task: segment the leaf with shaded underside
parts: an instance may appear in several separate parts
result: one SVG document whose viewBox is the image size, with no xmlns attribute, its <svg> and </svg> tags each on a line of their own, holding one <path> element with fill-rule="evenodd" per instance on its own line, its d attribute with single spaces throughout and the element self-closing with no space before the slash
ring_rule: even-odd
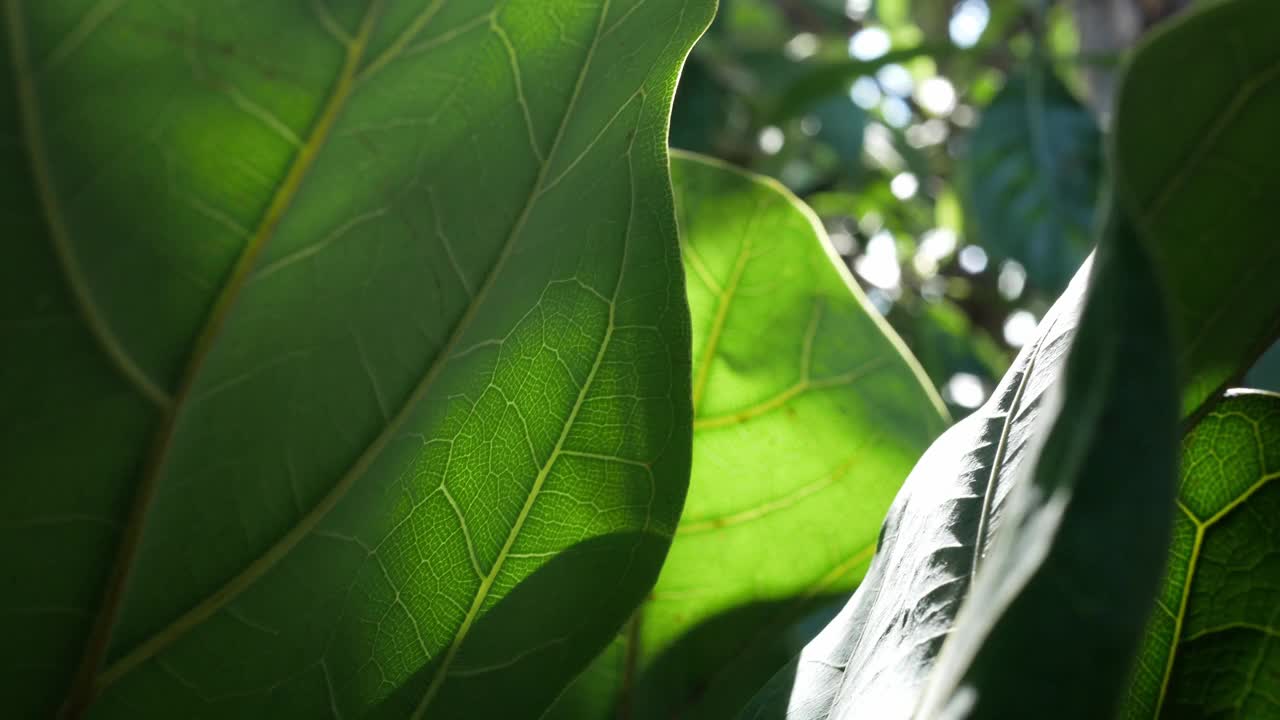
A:
<svg viewBox="0 0 1280 720">
<path fill-rule="evenodd" d="M 132 717 L 142 710 L 167 717 L 532 716 L 606 644 L 654 580 L 685 496 L 690 448 L 688 324 L 664 144 L 672 88 L 682 59 L 712 15 L 712 0 L 259 2 L 4 2 L 4 76 L 14 89 L 0 103 L 6 222 L 2 315 L 0 489 L 0 629 L 7 714 Z"/>
<path fill-rule="evenodd" d="M 1044 447 L 1014 480 L 1002 518 L 994 508 L 988 545 L 977 561 L 972 584 L 929 678 L 916 712 L 918 717 L 1051 718 L 1112 717 L 1124 687 L 1126 672 L 1139 645 L 1165 560 L 1175 479 L 1177 396 L 1174 350 L 1160 286 L 1147 253 L 1130 227 L 1113 215 L 1099 245 L 1098 256 L 1062 373 L 1049 392 L 1061 394 L 1061 410 L 1042 413 L 1031 442 Z"/>
<path fill-rule="evenodd" d="M 884 512 L 913 461 L 946 425 L 941 403 L 913 359 L 866 300 L 831 247 L 815 215 L 776 182 L 697 156 L 676 152 L 672 167 L 693 324 L 694 463 L 688 499 L 672 548 L 655 589 L 639 611 L 621 652 L 599 661 L 620 670 L 580 679 L 565 699 L 565 718 L 604 683 L 624 693 L 619 711 L 636 718 L 731 717 L 804 643 L 791 626 L 815 609 L 851 591 L 866 570 Z"/>
<path fill-rule="evenodd" d="M 1274 201 L 1280 193 L 1280 154 L 1274 152 L 1275 129 L 1280 126 L 1280 44 L 1274 40 L 1280 23 L 1280 4 L 1269 0 L 1236 0 L 1212 5 L 1152 34 L 1125 71 L 1116 105 L 1114 136 L 1117 194 L 1152 249 L 1176 305 L 1175 323 L 1185 371 L 1183 408 L 1188 414 L 1232 384 L 1248 366 L 1239 359 L 1261 354 L 1280 330 L 1280 298 L 1273 279 L 1280 274 L 1280 242 L 1275 238 Z M 1178 97 L 1177 112 L 1170 112 L 1168 97 Z"/>
<path fill-rule="evenodd" d="M 1120 507 L 1133 507 L 1133 496 L 1157 505 L 1162 482 L 1172 497 L 1173 373 L 1168 340 L 1160 336 L 1159 292 L 1133 235 L 1117 235 L 1092 268 L 1088 264 L 1043 320 L 1038 338 L 1024 349 L 986 404 L 946 432 L 922 457 L 891 507 L 870 572 L 841 614 L 754 700 L 748 716 L 765 718 L 939 717 L 961 687 L 977 684 L 979 704 L 972 717 L 1006 717 L 1026 697 L 1040 697 L 1022 710 L 1034 717 L 1090 717 L 1084 706 L 1106 696 L 1059 682 L 1064 670 L 1078 677 L 1082 653 L 1094 665 L 1094 680 L 1104 680 L 1107 666 L 1126 667 L 1123 633 L 1136 645 L 1160 568 L 1168 516 L 1148 512 L 1149 523 L 1138 528 L 1109 516 L 1106 498 L 1122 496 Z M 1067 545 L 1085 562 L 1105 557 L 1119 537 L 1131 548 L 1117 574 L 1063 561 Z M 1061 630 L 1076 642 L 1053 653 L 1012 651 L 1011 646 L 1047 642 Z M 1092 602 L 1109 606 L 1108 617 L 1071 617 Z M 1131 452 L 1137 426 L 1148 439 L 1145 452 Z M 1112 471 L 1098 470 L 1098 457 L 1123 456 Z M 1064 604 L 1061 583 L 1071 577 L 1074 602 Z M 1077 548 L 1082 531 L 1099 539 Z M 1144 578 L 1139 561 L 1145 556 L 1152 568 Z M 990 678 L 991 667 L 1000 667 L 1003 679 Z M 1075 703 L 1063 701 L 1062 693 L 1075 694 Z"/>
<path fill-rule="evenodd" d="M 1280 699 L 1274 694 L 1280 674 L 1280 602 L 1280 524 L 1280 486 L 1273 482 L 1280 474 L 1280 395 L 1240 389 L 1232 392 L 1183 437 L 1181 479 L 1169 566 L 1122 711 L 1122 718 L 1191 717 L 1266 718 L 1280 714 Z"/>
<path fill-rule="evenodd" d="M 761 716 L 823 717 L 861 710 L 882 717 L 934 717 L 945 708 L 961 716 L 1096 717 L 1112 712 L 1120 700 L 1121 686 L 1156 589 L 1160 557 L 1151 555 L 1169 518 L 1154 510 L 1172 504 L 1172 484 L 1160 482 L 1164 419 L 1156 389 L 1168 359 L 1130 338 L 1158 331 L 1164 316 L 1150 304 L 1161 286 L 1175 289 L 1168 313 L 1183 343 L 1168 346 L 1182 371 L 1183 416 L 1203 406 L 1206 378 L 1241 373 L 1271 338 L 1277 315 L 1273 300 L 1235 291 L 1218 298 L 1185 291 L 1203 278 L 1208 287 L 1225 278 L 1251 274 L 1256 257 L 1268 258 L 1273 244 L 1264 232 L 1216 236 L 1220 252 L 1206 280 L 1203 267 L 1152 252 L 1183 239 L 1152 232 L 1151 215 L 1136 215 L 1130 197 L 1120 197 L 1103 246 L 1123 259 L 1105 275 L 1101 264 L 1093 293 L 1110 300 L 1111 338 L 1093 331 L 1063 390 L 1069 403 L 1047 447 L 1043 470 L 1027 460 L 1048 424 L 1019 416 L 1034 415 L 1050 378 L 1067 342 L 1060 324 L 1076 316 L 1081 288 L 1069 289 L 1043 324 L 1039 341 L 1016 362 L 1011 376 L 976 422 L 963 421 L 933 446 L 920 462 L 940 468 L 933 475 L 917 466 L 890 514 L 884 540 L 865 582 L 840 617 L 759 695 L 751 710 Z M 1204 164 L 1202 154 L 1186 155 L 1181 146 L 1143 145 L 1143 154 L 1124 147 L 1127 138 L 1150 136 L 1181 143 L 1180 136 L 1165 134 L 1146 104 L 1138 121 L 1123 116 L 1130 103 L 1122 97 L 1115 152 L 1120 187 L 1177 186 Z M 1095 397 L 1092 374 L 1107 380 L 1133 376 L 1114 396 L 1148 398 L 1150 417 L 1134 416 L 1120 423 L 1126 408 L 1102 404 L 1108 434 L 1081 434 L 1097 417 L 1073 424 L 1076 395 Z M 1160 72 L 1177 76 L 1177 68 L 1199 62 L 1203 31 L 1217 38 L 1226 28 L 1194 17 L 1152 42 L 1175 42 L 1188 52 L 1160 63 Z M 1225 145 L 1275 121 L 1274 104 L 1256 103 L 1235 110 L 1212 141 Z M 1183 200 L 1206 215 L 1231 210 L 1240 226 L 1264 228 L 1271 214 L 1259 203 L 1229 203 L 1218 193 Z M 1253 30 L 1276 6 L 1244 0 L 1205 11 L 1207 16 L 1232 6 L 1233 21 Z M 1194 337 L 1216 338 L 1226 344 L 1212 353 L 1203 352 Z M 976 589 L 968 589 L 975 558 L 993 570 L 976 573 Z M 1133 61 L 1142 74 L 1153 70 L 1142 49 Z M 1159 159 L 1166 175 L 1157 177 L 1141 164 Z M 992 512 L 969 510 L 977 493 Z M 1244 343 L 1239 327 L 1252 327 L 1260 334 Z M 1144 173 L 1136 184 L 1125 175 L 1134 166 Z M 1013 391 L 1032 370 L 1024 397 Z M 1011 461 L 1030 465 L 1013 474 L 1005 470 Z M 1086 473 L 1066 463 L 1073 458 L 1087 464 Z M 1083 444 L 1071 454 L 1061 448 L 1074 440 Z M 1123 565 L 1113 555 L 1117 545 L 1126 549 Z M 1169 157 L 1183 157 L 1183 166 L 1163 163 Z M 1221 318 L 1238 318 L 1226 333 Z M 1242 6 L 1260 15 L 1241 17 Z M 1161 277 L 1150 278 L 1149 263 Z"/>
<path fill-rule="evenodd" d="M 1090 250 L 1102 171 L 1102 138 L 1090 111 L 1075 99 L 1049 66 L 1032 62 L 1012 78 L 988 106 L 970 137 L 958 168 L 976 238 L 996 259 L 1011 258 L 1023 263 L 1034 286 L 1055 295 L 1063 289 Z"/>
</svg>

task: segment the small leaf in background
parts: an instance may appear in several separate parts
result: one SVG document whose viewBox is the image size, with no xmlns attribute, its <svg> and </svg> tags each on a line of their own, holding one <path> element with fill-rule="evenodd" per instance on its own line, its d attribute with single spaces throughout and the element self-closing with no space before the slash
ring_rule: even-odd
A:
<svg viewBox="0 0 1280 720">
<path fill-rule="evenodd" d="M 1254 391 L 1232 391 L 1187 433 L 1182 443 L 1181 477 L 1169 567 L 1121 715 L 1125 720 L 1144 720 L 1162 717 L 1217 717 L 1268 718 L 1280 711 L 1280 702 L 1271 691 L 1280 675 L 1280 654 L 1274 647 L 1280 632 L 1280 507 L 1280 485 L 1273 482 L 1280 474 L 1280 395 Z"/>
<path fill-rule="evenodd" d="M 0 396 L 7 407 L 0 421 L 0 660 L 6 717 L 95 717 L 534 717 L 610 640 L 655 580 L 685 497 L 690 455 L 689 329 L 665 151 L 666 114 L 681 61 L 712 15 L 711 0 L 447 2 L 46 2 L 4 1 L 0 176 L 7 225 L 0 264 Z"/>
<path fill-rule="evenodd" d="M 669 141 L 671 146 L 697 152 L 711 152 L 716 148 L 720 129 L 728 123 L 728 111 L 731 101 L 731 95 L 717 80 L 709 66 L 711 61 L 701 59 L 696 55 L 691 55 L 682 71 L 674 102 Z"/>
<path fill-rule="evenodd" d="M 776 183 L 682 152 L 673 156 L 673 172 L 694 326 L 695 459 L 687 505 L 660 580 L 633 620 L 624 672 L 597 670 L 575 683 L 561 701 L 563 718 L 592 695 L 598 682 L 631 678 L 618 713 L 635 718 L 731 718 L 769 677 L 789 660 L 811 635 L 793 629 L 802 619 L 854 589 L 869 563 L 883 513 L 916 457 L 945 426 L 941 403 L 899 341 L 869 305 L 831 248 L 815 216 Z M 616 656 L 600 661 L 616 666 Z"/>
<path fill-rule="evenodd" d="M 866 111 L 844 96 L 837 96 L 821 102 L 815 106 L 804 122 L 816 122 L 818 126 L 816 138 L 832 148 L 845 172 L 855 176 L 861 168 L 864 130 L 868 119 Z"/>
<path fill-rule="evenodd" d="M 1058 294 L 1091 249 L 1102 167 L 1101 135 L 1088 109 L 1081 105 L 1048 67 L 1032 62 L 1011 78 L 983 113 L 960 160 L 960 181 L 971 213 L 969 231 L 996 260 L 1010 258 L 1025 265 L 1031 284 L 1050 294 Z"/>
</svg>

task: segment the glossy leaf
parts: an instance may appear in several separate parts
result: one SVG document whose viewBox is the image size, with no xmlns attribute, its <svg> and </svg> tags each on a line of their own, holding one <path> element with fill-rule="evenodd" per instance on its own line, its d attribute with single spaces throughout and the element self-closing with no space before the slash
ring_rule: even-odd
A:
<svg viewBox="0 0 1280 720">
<path fill-rule="evenodd" d="M 1053 295 L 1062 290 L 1091 248 L 1102 168 L 1102 148 L 1100 132 L 1088 109 L 1076 100 L 1050 68 L 1033 63 L 1014 76 L 983 111 L 979 123 L 970 136 L 958 170 L 969 207 L 973 238 L 997 259 L 1011 258 L 1023 264 L 1033 285 Z"/>
<path fill-rule="evenodd" d="M 1253 391 L 1232 391 L 1183 440 L 1181 477 L 1170 562 L 1121 716 L 1128 719 L 1167 717 L 1273 717 L 1280 709 L 1274 690 L 1280 674 L 1280 656 L 1274 645 L 1280 633 L 1280 532 L 1280 486 L 1273 482 L 1280 474 L 1280 395 Z"/>
<path fill-rule="evenodd" d="M 858 713 L 881 717 L 1105 717 L 1114 712 L 1157 586 L 1173 497 L 1172 468 L 1172 353 L 1180 360 L 1184 417 L 1202 406 L 1204 387 L 1248 368 L 1258 348 L 1271 342 L 1278 318 L 1273 297 L 1259 298 L 1248 282 L 1242 291 L 1202 292 L 1227 277 L 1253 278 L 1253 262 L 1269 262 L 1274 244 L 1265 233 L 1271 214 L 1262 203 L 1242 204 L 1220 191 L 1185 198 L 1176 212 L 1203 219 L 1233 210 L 1231 222 L 1255 231 L 1218 234 L 1210 268 L 1151 250 L 1178 244 L 1186 232 L 1167 228 L 1162 215 L 1136 214 L 1131 191 L 1113 210 L 1076 337 L 1069 341 L 1083 290 L 1079 278 L 1042 323 L 1041 337 L 1019 359 L 989 405 L 945 434 L 923 457 L 893 507 L 869 575 L 842 614 L 753 703 L 754 716 L 829 717 Z M 1119 187 L 1180 187 L 1206 163 L 1200 147 L 1234 147 L 1277 121 L 1274 92 L 1266 100 L 1197 106 L 1197 117 L 1221 115 L 1213 131 L 1182 143 L 1140 102 L 1138 119 L 1124 116 L 1132 100 L 1122 96 L 1115 152 Z M 1229 13 L 1232 28 L 1243 27 L 1241 51 L 1263 53 L 1262 27 L 1275 27 L 1275 4 L 1245 0 L 1208 9 L 1139 51 L 1126 87 L 1148 87 L 1134 79 L 1155 71 L 1170 75 L 1199 62 L 1207 38 L 1231 38 L 1233 33 L 1214 17 Z M 1161 287 L 1174 290 L 1168 311 L 1180 345 L 1162 336 L 1166 319 L 1158 303 Z M 1233 78 L 1224 93 L 1262 87 L 1265 74 Z M 1066 403 L 1056 424 L 1046 394 L 1055 387 Z M 1058 378 L 1067 345 L 1072 348 L 1065 379 Z M 1211 353 L 1200 345 L 1209 340 L 1222 341 Z M 1163 53 L 1162 62 L 1151 64 L 1147 52 Z M 1125 144 L 1141 136 L 1140 152 Z M 1174 62 L 1169 46 L 1184 48 Z M 1244 343 L 1243 327 L 1256 333 Z"/>
<path fill-rule="evenodd" d="M 1098 299 L 1081 309 L 1090 268 L 1086 267 L 1042 321 L 1039 337 L 1022 351 L 987 403 L 946 432 L 918 462 L 890 510 L 870 573 L 840 615 L 754 700 L 750 718 L 940 717 L 960 689 L 978 682 L 978 708 L 946 709 L 960 717 L 1010 717 L 1009 694 L 1040 692 L 1039 700 L 1023 709 L 1035 717 L 1089 717 L 1081 706 L 1064 701 L 1055 687 L 1082 703 L 1099 696 L 1075 683 L 1065 684 L 1055 661 L 1080 661 L 1071 651 L 1088 652 L 1100 671 L 1119 664 L 1121 683 L 1128 658 L 1123 647 L 1100 647 L 1096 640 L 1126 631 L 1136 646 L 1159 571 L 1169 514 L 1147 513 L 1148 524 L 1138 529 L 1107 515 L 1105 498 L 1123 494 L 1120 507 L 1132 507 L 1131 495 L 1158 506 L 1162 482 L 1171 500 L 1173 443 L 1172 367 L 1160 368 L 1169 342 L 1160 337 L 1159 295 L 1132 236 L 1122 237 L 1124 253 L 1100 258 L 1090 295 Z M 1050 643 L 1058 632 L 1072 632 L 1076 644 L 1056 653 L 1002 654 L 1004 676 L 999 682 L 981 674 L 1000 664 L 975 655 L 978 649 L 998 652 L 1018 643 Z M 1100 572 L 1098 567 L 1062 566 L 1060 543 L 1069 542 L 1084 563 L 1103 560 L 1117 536 L 1135 553 L 1109 562 L 1124 572 Z M 1041 593 L 1057 572 L 1070 579 L 1080 604 L 1061 604 L 1060 585 L 1045 599 Z M 1105 618 L 1055 617 L 1101 597 L 1112 611 Z M 1126 454 L 1134 433 L 1123 424 L 1144 428 L 1147 452 Z M 1097 454 L 1117 453 L 1112 471 L 1096 467 Z M 1081 529 L 1108 542 L 1076 542 Z M 1089 377 L 1095 367 L 1120 368 L 1105 375 Z M 1141 577 L 1142 552 L 1154 567 Z M 1117 311 L 1121 293 L 1129 312 Z M 1169 411 L 1160 416 L 1162 391 Z M 963 645 L 944 651 L 944 641 Z M 1061 431 L 1045 440 L 1049 426 Z M 1114 383 L 1132 383 L 1121 393 Z"/>
<path fill-rule="evenodd" d="M 713 12 L 711 0 L 446 2 L 435 0 L 272 2 L 5 2 L 1 166 L 7 229 L 2 251 L 0 489 L 0 626 L 6 715 L 45 718 L 56 710 L 95 717 L 533 717 L 611 638 L 654 580 L 684 499 L 690 454 L 688 325 L 664 146 L 667 113 L 678 66 Z"/>
<path fill-rule="evenodd" d="M 1114 136 L 1118 196 L 1153 250 L 1177 306 L 1175 331 L 1179 334 L 1185 378 L 1184 411 L 1190 413 L 1236 380 L 1248 366 L 1239 360 L 1261 354 L 1280 330 L 1280 296 L 1273 279 L 1280 274 L 1280 242 L 1276 238 L 1273 201 L 1280 193 L 1280 155 L 1273 151 L 1275 129 L 1280 126 L 1280 45 L 1274 38 L 1280 23 L 1280 4 L 1269 0 L 1239 0 L 1211 5 L 1153 34 L 1125 71 L 1116 105 Z M 1169 110 L 1168 97 L 1178 96 L 1177 112 Z M 1231 308 L 1249 308 L 1249 312 L 1230 312 Z"/>
<path fill-rule="evenodd" d="M 1028 456 L 1000 508 L 998 487 L 986 489 L 992 504 L 980 515 L 977 550 L 970 589 L 932 671 L 917 716 L 995 718 L 1027 716 L 1046 718 L 1112 717 L 1125 686 L 1127 671 L 1140 642 L 1163 567 L 1169 539 L 1176 470 L 1177 398 L 1173 346 L 1160 286 L 1146 253 L 1124 221 L 1114 219 L 1100 243 L 1098 257 L 1061 376 L 1046 393 L 1061 393 L 1061 411 L 1048 407 L 1032 428 L 1028 448 L 1044 444 L 1037 456 Z"/>
<path fill-rule="evenodd" d="M 673 157 L 673 175 L 693 322 L 694 461 L 689 496 L 672 548 L 656 587 L 636 614 L 618 672 L 596 671 L 628 689 L 613 710 L 634 718 L 733 717 L 762 683 L 787 662 L 820 625 L 803 634 L 792 627 L 803 618 L 852 590 L 867 568 L 883 515 L 913 461 L 945 426 L 944 409 L 919 368 L 853 282 L 812 212 L 774 181 L 681 152 Z M 574 685 L 582 693 L 599 693 L 600 678 L 588 676 Z M 600 662 L 619 668 L 616 653 Z M 584 699 L 565 700 L 580 708 Z"/>
</svg>

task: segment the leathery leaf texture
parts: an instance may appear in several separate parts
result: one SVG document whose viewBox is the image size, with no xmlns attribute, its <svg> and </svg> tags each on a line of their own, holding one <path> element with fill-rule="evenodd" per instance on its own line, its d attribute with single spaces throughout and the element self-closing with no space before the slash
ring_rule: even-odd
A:
<svg viewBox="0 0 1280 720">
<path fill-rule="evenodd" d="M 1280 395 L 1252 390 L 1233 390 L 1186 434 L 1182 443 L 1181 479 L 1169 565 L 1121 716 L 1129 720 L 1163 717 L 1223 717 L 1266 718 L 1280 713 L 1280 701 L 1271 689 L 1280 677 L 1280 602 L 1280 524 L 1280 486 L 1273 482 L 1280 474 Z"/>
<path fill-rule="evenodd" d="M 711 0 L 160 2 L 4 0 L 4 77 L 12 84 L 0 106 L 6 235 L 2 250 L 0 488 L 0 633 L 7 715 L 93 717 L 534 717 L 609 640 L 652 584 L 681 511 L 690 460 L 689 329 L 665 150 L 666 119 L 679 65 L 713 13 Z"/>
<path fill-rule="evenodd" d="M 1275 173 L 1240 174 L 1257 157 L 1253 144 L 1280 120 L 1274 43 L 1267 40 L 1280 15 L 1274 2 L 1244 0 L 1214 5 L 1166 30 L 1137 51 L 1122 87 L 1112 151 L 1117 189 L 1094 266 L 1087 266 L 1042 322 L 1039 337 L 1022 353 L 988 404 L 947 432 L 921 459 L 890 511 L 875 561 L 850 604 L 752 703 L 755 717 L 1106 717 L 1119 708 L 1159 583 L 1174 511 L 1174 418 L 1203 414 L 1214 389 L 1242 372 L 1273 338 L 1277 322 L 1275 293 L 1265 294 L 1265 267 L 1276 257 L 1264 189 L 1274 187 Z M 1234 49 L 1232 65 L 1210 63 L 1218 72 L 1212 92 L 1194 82 L 1194 124 L 1153 111 L 1149 92 L 1184 69 L 1199 72 L 1206 44 Z M 1175 387 L 1182 394 L 1181 414 L 1167 405 Z M 1201 178 L 1216 178 L 1217 186 L 1195 193 Z M 1183 255 L 1192 239 L 1206 255 Z"/>
<path fill-rule="evenodd" d="M 1280 23 L 1280 3 L 1263 0 L 1235 0 L 1210 5 L 1153 34 L 1133 57 L 1124 74 L 1116 104 L 1113 140 L 1117 195 L 1148 244 L 1174 301 L 1174 322 L 1183 361 L 1183 410 L 1189 415 L 1237 381 L 1250 364 L 1240 359 L 1261 354 L 1280 330 L 1280 295 L 1273 279 L 1280 274 L 1280 243 L 1276 239 L 1273 202 L 1280 193 L 1280 158 L 1271 139 L 1280 125 L 1280 44 L 1274 40 Z M 1179 97 L 1178 112 L 1169 112 L 1168 97 Z"/>
<path fill-rule="evenodd" d="M 686 509 L 657 584 L 618 643 L 560 701 L 561 717 L 733 717 L 764 682 L 797 652 L 808 637 L 794 627 L 806 616 L 847 596 L 867 570 L 885 511 L 917 457 L 946 426 L 945 409 L 916 363 L 858 289 L 811 211 L 775 182 L 690 153 L 674 153 L 672 171 L 693 322 L 694 461 Z"/>
</svg>

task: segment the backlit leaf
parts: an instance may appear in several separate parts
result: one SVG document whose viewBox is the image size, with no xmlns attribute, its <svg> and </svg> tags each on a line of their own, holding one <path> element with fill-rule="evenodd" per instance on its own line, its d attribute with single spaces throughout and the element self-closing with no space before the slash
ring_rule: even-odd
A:
<svg viewBox="0 0 1280 720">
<path fill-rule="evenodd" d="M 1254 391 L 1232 391 L 1183 440 L 1181 479 L 1168 572 L 1156 604 L 1121 717 L 1133 720 L 1161 717 L 1271 717 L 1280 711 L 1280 703 L 1271 691 L 1280 675 L 1280 655 L 1274 645 L 1280 634 L 1280 530 L 1280 486 L 1273 482 L 1280 474 L 1280 395 Z"/>
<path fill-rule="evenodd" d="M 678 66 L 712 14 L 712 0 L 246 2 L 5 0 L 0 128 L 6 231 L 0 263 L 0 394 L 5 404 L 0 435 L 0 578 L 1 694 L 13 718 L 88 711 L 92 717 L 534 717 L 609 640 L 655 579 L 685 496 L 690 450 L 688 326 L 665 151 L 666 120 Z"/>
<path fill-rule="evenodd" d="M 635 718 L 732 717 L 763 682 L 787 662 L 819 626 L 797 632 L 794 624 L 852 590 L 867 569 L 883 515 L 915 458 L 945 426 L 944 410 L 920 369 L 854 283 L 813 213 L 775 182 L 681 152 L 673 157 L 673 174 L 693 321 L 694 467 L 685 511 L 659 581 L 624 636 L 625 651 L 600 660 L 617 672 L 599 668 L 573 685 L 564 702 L 578 709 L 584 701 L 575 692 L 598 693 L 602 677 L 621 694 L 613 710 Z"/>
</svg>

